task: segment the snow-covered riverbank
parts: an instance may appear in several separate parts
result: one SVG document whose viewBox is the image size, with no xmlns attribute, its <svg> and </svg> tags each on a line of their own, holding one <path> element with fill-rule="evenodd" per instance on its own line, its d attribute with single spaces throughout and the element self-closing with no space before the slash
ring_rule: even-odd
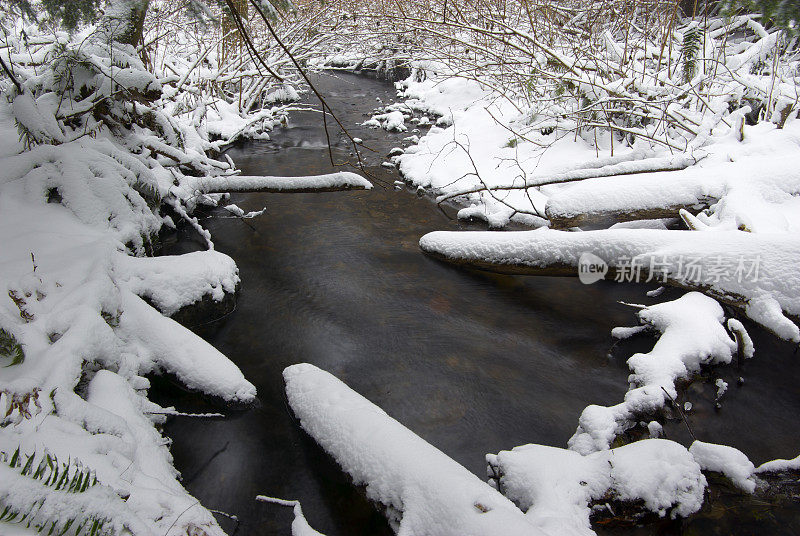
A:
<svg viewBox="0 0 800 536">
<path fill-rule="evenodd" d="M 75 526 L 104 519 L 107 526 L 123 526 L 135 534 L 175 534 L 192 525 L 210 535 L 222 533 L 212 515 L 198 504 L 179 484 L 166 441 L 156 429 L 172 411 L 147 401 L 148 374 L 170 372 L 186 385 L 230 402 L 253 403 L 257 392 L 231 361 L 185 327 L 164 316 L 203 299 L 220 300 L 235 289 L 239 281 L 237 266 L 228 256 L 211 250 L 179 257 L 132 258 L 126 247 L 156 234 L 162 223 L 131 184 L 137 179 L 114 158 L 135 159 L 111 139 L 102 137 L 57 145 L 41 145 L 26 152 L 20 144 L 6 144 L 0 157 L 2 176 L 0 183 L 0 281 L 7 294 L 0 315 L 3 343 L 19 349 L 20 360 L 5 357 L 1 380 L 3 427 L 0 431 L 0 450 L 17 480 L 30 478 L 18 475 L 30 458 L 33 466 L 70 463 L 63 471 L 87 470 L 98 480 L 86 505 L 78 502 L 83 493 L 50 492 L 44 480 L 29 479 L 30 492 L 23 494 L 16 480 L 2 479 L 0 498 L 11 511 L 25 512 L 40 501 L 43 505 L 35 519 L 63 528 L 73 518 Z M 8 105 L 2 104 L 1 140 L 14 140 L 18 136 Z M 48 202 L 48 192 L 58 190 L 59 202 Z M 140 181 L 150 171 L 139 167 Z M 9 461 L 19 452 L 17 467 Z"/>
</svg>

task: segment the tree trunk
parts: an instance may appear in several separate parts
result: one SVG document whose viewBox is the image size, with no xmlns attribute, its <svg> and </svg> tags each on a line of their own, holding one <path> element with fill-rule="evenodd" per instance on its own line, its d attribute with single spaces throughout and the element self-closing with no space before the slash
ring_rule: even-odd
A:
<svg viewBox="0 0 800 536">
<path fill-rule="evenodd" d="M 142 41 L 145 20 L 150 0 L 109 0 L 106 12 L 100 22 L 99 26 L 105 36 L 109 41 L 136 46 Z"/>
</svg>

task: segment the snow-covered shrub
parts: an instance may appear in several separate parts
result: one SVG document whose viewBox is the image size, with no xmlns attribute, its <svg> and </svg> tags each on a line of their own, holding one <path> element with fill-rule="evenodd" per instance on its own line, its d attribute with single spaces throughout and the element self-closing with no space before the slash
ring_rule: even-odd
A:
<svg viewBox="0 0 800 536">
<path fill-rule="evenodd" d="M 182 489 L 164 439 L 156 428 L 171 411 L 147 400 L 148 374 L 168 372 L 189 387 L 229 403 L 250 404 L 256 392 L 233 362 L 187 329 L 164 315 L 201 300 L 220 301 L 239 285 L 238 269 L 231 258 L 211 250 L 178 257 L 154 257 L 157 232 L 183 218 L 208 237 L 191 212 L 201 202 L 214 204 L 222 197 L 195 191 L 196 178 L 235 174 L 234 164 L 209 157 L 216 150 L 201 121 L 173 113 L 180 93 L 166 94 L 160 78 L 145 66 L 136 47 L 120 42 L 107 18 L 71 34 L 63 32 L 42 33 L 19 18 L 7 17 L 0 57 L 14 71 L 0 97 L 0 287 L 5 298 L 0 301 L 0 454 L 0 524 L 20 521 L 41 532 L 150 535 L 185 534 L 221 536 L 222 532 L 211 514 Z M 268 110 L 262 110 L 259 121 L 270 121 Z M 72 460 L 70 467 L 64 469 L 56 460 Z M 71 487 L 61 488 L 68 473 Z M 20 467 L 21 454 L 30 455 Z"/>
</svg>

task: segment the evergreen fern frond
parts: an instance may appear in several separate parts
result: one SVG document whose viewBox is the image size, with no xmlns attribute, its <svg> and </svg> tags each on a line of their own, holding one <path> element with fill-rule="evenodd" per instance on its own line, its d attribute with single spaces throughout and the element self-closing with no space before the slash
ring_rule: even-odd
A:
<svg viewBox="0 0 800 536">
<path fill-rule="evenodd" d="M 25 355 L 22 346 L 13 335 L 0 327 L 0 357 L 10 358 L 11 362 L 5 366 L 8 367 L 21 364 L 25 359 Z"/>
<path fill-rule="evenodd" d="M 10 455 L 0 450 L 0 463 L 4 463 L 20 475 L 37 481 L 54 492 L 71 493 L 83 493 L 98 483 L 94 472 L 73 458 L 65 462 L 59 462 L 57 457 L 47 452 L 41 455 L 35 452 L 29 455 L 22 454 L 19 447 Z M 70 536 L 84 534 L 91 536 L 112 536 L 113 530 L 104 527 L 109 520 L 78 512 L 68 519 L 50 519 L 40 520 L 36 519 L 43 505 L 48 499 L 44 497 L 22 507 L 0 499 L 0 523 L 26 524 L 26 527 L 48 535 Z"/>
<path fill-rule="evenodd" d="M 92 470 L 84 467 L 78 460 L 70 459 L 66 462 L 59 462 L 56 456 L 46 452 L 42 456 L 35 452 L 29 455 L 22 454 L 19 446 L 10 457 L 6 452 L 0 451 L 0 462 L 4 463 L 13 469 L 21 468 L 19 474 L 39 481 L 48 487 L 73 493 L 85 492 L 88 488 L 96 484 L 97 480 Z M 25 459 L 24 466 L 21 460 Z"/>
<path fill-rule="evenodd" d="M 701 40 L 703 36 L 702 29 L 694 22 L 684 31 L 682 48 L 681 52 L 683 61 L 682 65 L 683 81 L 686 83 L 690 82 L 696 75 L 697 68 L 696 64 L 700 47 Z"/>
</svg>

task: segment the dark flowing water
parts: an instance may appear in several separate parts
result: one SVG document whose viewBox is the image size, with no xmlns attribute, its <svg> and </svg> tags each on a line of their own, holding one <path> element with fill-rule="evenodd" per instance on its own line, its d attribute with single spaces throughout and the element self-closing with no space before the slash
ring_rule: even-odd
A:
<svg viewBox="0 0 800 536">
<path fill-rule="evenodd" d="M 207 339 L 236 363 L 259 390 L 260 407 L 243 411 L 228 411 L 224 420 L 174 419 L 166 427 L 176 464 L 188 490 L 206 506 L 239 516 L 239 525 L 220 517 L 227 531 L 249 536 L 290 535 L 291 510 L 253 501 L 258 494 L 301 500 L 310 524 L 329 536 L 390 535 L 387 525 L 335 465 L 301 430 L 286 408 L 281 371 L 288 365 L 308 361 L 332 373 L 477 475 L 485 475 L 484 454 L 531 442 L 565 447 L 583 408 L 590 403 L 613 404 L 621 401 L 628 385 L 625 360 L 635 351 L 648 351 L 653 339 L 644 337 L 613 346 L 610 329 L 635 323 L 634 311 L 617 301 L 649 303 L 645 287 L 607 283 L 585 286 L 573 279 L 500 276 L 450 267 L 421 255 L 417 240 L 428 231 L 465 228 L 438 210 L 431 201 L 402 190 L 376 188 L 372 191 L 316 194 L 242 194 L 232 200 L 249 211 L 267 206 L 267 214 L 253 220 L 224 219 L 222 210 L 204 222 L 212 232 L 217 249 L 234 257 L 241 271 L 242 287 L 235 313 L 214 324 Z M 737 446 L 758 463 L 777 457 L 794 457 L 799 449 L 797 415 L 800 410 L 800 365 L 791 348 L 757 331 L 757 356 L 738 373 L 733 367 L 719 372 L 732 384 L 720 412 L 713 411 L 713 385 L 695 381 L 685 395 L 696 405 L 688 417 L 698 438 Z M 245 174 L 304 175 L 331 171 L 319 114 L 304 112 L 292 114 L 290 127 L 275 131 L 272 142 L 250 143 L 229 152 Z M 353 133 L 379 152 L 366 155 L 373 172 L 391 184 L 397 174 L 378 167 L 383 155 L 406 136 L 356 127 L 377 104 L 395 98 L 390 84 L 345 74 L 317 77 L 317 83 Z M 797 509 L 763 508 L 754 514 L 751 504 L 722 498 L 691 522 L 657 524 L 623 534 L 797 534 Z M 184 411 L 217 411 L 200 397 L 156 379 L 153 398 Z M 186 232 L 166 244 L 166 252 L 177 253 L 203 248 L 197 239 Z M 679 423 L 666 427 L 670 437 L 689 445 L 688 431 Z M 347 158 L 347 144 L 333 132 L 339 158 Z M 746 379 L 744 386 L 735 387 L 739 373 Z"/>
</svg>

